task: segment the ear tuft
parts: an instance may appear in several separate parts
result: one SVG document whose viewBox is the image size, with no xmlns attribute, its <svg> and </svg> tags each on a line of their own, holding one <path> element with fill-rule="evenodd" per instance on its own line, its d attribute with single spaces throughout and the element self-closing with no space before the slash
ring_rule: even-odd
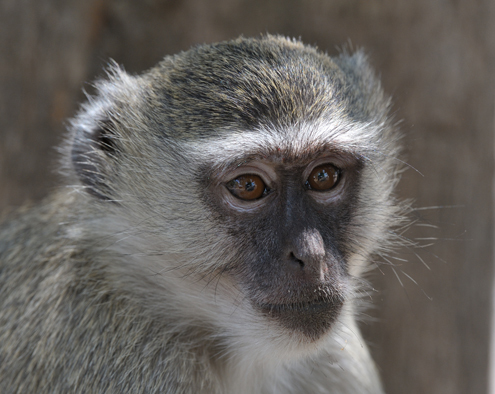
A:
<svg viewBox="0 0 495 394">
<path fill-rule="evenodd" d="M 343 72 L 348 83 L 348 93 L 352 98 L 353 105 L 354 109 L 353 114 L 356 118 L 363 117 L 362 121 L 369 121 L 371 118 L 378 122 L 384 121 L 387 116 L 390 105 L 390 99 L 384 95 L 381 84 L 369 62 L 367 55 L 362 50 L 358 50 L 351 54 L 346 47 L 339 56 L 333 59 Z"/>
<path fill-rule="evenodd" d="M 125 122 L 119 114 L 125 113 L 128 119 L 132 119 L 139 105 L 141 94 L 137 78 L 129 75 L 113 62 L 107 71 L 108 79 L 95 82 L 97 93 L 94 97 L 88 96 L 88 102 L 83 105 L 79 113 L 71 122 L 71 139 L 68 143 L 65 156 L 66 160 L 65 165 L 69 164 L 72 173 L 75 173 L 86 191 L 100 199 L 111 200 L 115 199 L 112 186 L 117 169 L 117 160 L 122 148 L 119 142 L 126 127 Z"/>
<path fill-rule="evenodd" d="M 115 134 L 111 120 L 108 118 L 98 120 L 94 119 L 83 119 L 87 116 L 89 116 L 92 111 L 80 115 L 78 121 L 74 126 L 75 133 L 71 153 L 72 165 L 78 177 L 81 182 L 91 194 L 101 199 L 109 199 L 108 175 L 109 171 L 110 161 L 115 157 L 116 151 Z"/>
</svg>

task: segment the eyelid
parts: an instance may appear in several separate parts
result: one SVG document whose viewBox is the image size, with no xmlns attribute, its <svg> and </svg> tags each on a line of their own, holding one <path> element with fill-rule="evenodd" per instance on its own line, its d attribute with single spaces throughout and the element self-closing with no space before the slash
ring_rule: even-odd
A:
<svg viewBox="0 0 495 394">
<path fill-rule="evenodd" d="M 256 165 L 242 165 L 238 167 L 231 171 L 226 172 L 222 177 L 223 179 L 222 183 L 226 184 L 227 183 L 243 175 L 256 175 L 260 177 L 263 181 L 268 189 L 273 189 L 277 179 L 277 175 L 274 169 L 270 166 L 266 164 L 261 162 L 257 162 Z"/>
</svg>

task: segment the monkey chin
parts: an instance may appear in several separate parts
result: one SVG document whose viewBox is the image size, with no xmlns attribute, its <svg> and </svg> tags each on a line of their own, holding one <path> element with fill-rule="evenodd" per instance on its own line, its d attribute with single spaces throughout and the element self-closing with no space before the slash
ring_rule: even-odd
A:
<svg viewBox="0 0 495 394">
<path fill-rule="evenodd" d="M 279 303 L 271 303 L 259 304 L 258 307 L 266 318 L 277 323 L 290 332 L 297 335 L 303 342 L 315 342 L 322 338 L 330 330 L 340 313 L 344 303 L 344 297 L 340 295 L 327 296 L 312 300 L 299 300 L 295 302 Z"/>
</svg>

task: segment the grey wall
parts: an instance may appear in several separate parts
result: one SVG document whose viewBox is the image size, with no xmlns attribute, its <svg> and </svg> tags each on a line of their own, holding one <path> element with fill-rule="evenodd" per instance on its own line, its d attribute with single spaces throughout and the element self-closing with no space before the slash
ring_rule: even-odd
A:
<svg viewBox="0 0 495 394">
<path fill-rule="evenodd" d="M 415 0 L 220 0 L 207 2 L 199 0 L 42 0 L 0 0 L 0 212 L 30 201 L 39 201 L 56 183 L 54 145 L 61 140 L 65 119 L 75 113 L 77 102 L 83 99 L 82 88 L 91 89 L 85 82 L 102 75 L 102 68 L 111 57 L 131 72 L 138 72 L 150 67 L 164 55 L 186 49 L 193 44 L 269 32 L 296 36 L 330 53 L 336 53 L 335 47 L 350 41 L 354 47 L 366 47 L 387 91 L 394 96 L 396 116 L 405 135 L 406 159 L 411 166 L 400 185 L 401 196 L 415 199 L 415 207 L 442 207 L 416 211 L 419 223 L 437 227 L 413 226 L 404 235 L 417 240 L 425 248 L 404 250 L 394 267 L 381 263 L 372 280 L 377 291 L 371 294 L 375 307 L 369 312 L 375 319 L 364 326 L 389 393 L 486 393 L 493 268 L 493 160 L 495 45 L 495 2 L 488 0 Z M 435 238 L 431 247 L 429 238 Z"/>
</svg>

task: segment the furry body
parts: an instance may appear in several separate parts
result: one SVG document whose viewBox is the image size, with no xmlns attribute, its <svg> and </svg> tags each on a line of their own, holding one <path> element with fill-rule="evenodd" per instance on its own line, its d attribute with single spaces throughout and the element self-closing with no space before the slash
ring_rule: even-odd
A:
<svg viewBox="0 0 495 394">
<path fill-rule="evenodd" d="M 73 122 L 62 161 L 70 187 L 60 190 L 40 206 L 18 213 L 0 227 L 0 392 L 5 393 L 29 392 L 164 393 L 382 393 L 379 378 L 356 324 L 363 275 L 373 255 L 387 250 L 391 242 L 389 228 L 397 222 L 399 208 L 391 193 L 397 180 L 394 157 L 397 153 L 396 136 L 387 116 L 388 102 L 361 52 L 332 59 L 301 43 L 270 36 L 259 39 L 243 39 L 196 48 L 168 58 L 142 76 L 130 76 L 116 68 L 108 81 L 98 82 L 98 96 L 90 99 Z M 275 184 L 266 198 L 251 202 L 239 201 L 226 191 L 224 181 L 239 176 L 239 168 L 266 174 Z M 320 194 L 298 187 L 299 175 L 325 160 L 343 168 L 342 191 Z M 305 271 L 288 271 L 291 263 Z M 309 275 L 310 268 L 321 276 Z"/>
</svg>

